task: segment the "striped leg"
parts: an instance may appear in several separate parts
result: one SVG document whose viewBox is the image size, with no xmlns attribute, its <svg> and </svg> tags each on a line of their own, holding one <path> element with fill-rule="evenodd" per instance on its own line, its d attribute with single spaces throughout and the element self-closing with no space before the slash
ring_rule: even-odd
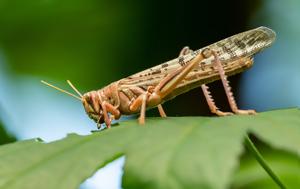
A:
<svg viewBox="0 0 300 189">
<path fill-rule="evenodd" d="M 223 112 L 219 110 L 217 106 L 216 106 L 214 101 L 211 95 L 210 91 L 208 91 L 209 87 L 204 84 L 202 85 L 201 86 L 201 87 L 207 102 L 210 110 L 211 112 L 219 116 L 223 116 L 232 115 L 234 114 L 230 112 Z"/>
<path fill-rule="evenodd" d="M 219 110 L 215 104 L 213 99 L 209 90 L 208 91 L 209 87 L 207 85 L 203 84 L 202 86 L 201 84 L 201 87 L 207 102 L 210 110 L 211 112 L 219 116 L 233 115 L 232 114 L 231 112 L 223 112 Z M 179 56 L 182 56 L 192 52 L 192 50 L 188 47 L 187 46 L 183 48 L 180 53 Z"/>
<path fill-rule="evenodd" d="M 214 63 L 217 68 L 220 75 L 221 80 L 224 88 L 225 90 L 226 95 L 230 106 L 232 110 L 235 114 L 250 115 L 256 114 L 255 110 L 242 110 L 238 109 L 236 102 L 231 91 L 231 87 L 229 86 L 229 82 L 227 79 L 227 75 L 226 77 L 225 72 L 219 59 L 216 53 L 213 51 L 212 53 L 215 59 L 215 61 Z"/>
</svg>

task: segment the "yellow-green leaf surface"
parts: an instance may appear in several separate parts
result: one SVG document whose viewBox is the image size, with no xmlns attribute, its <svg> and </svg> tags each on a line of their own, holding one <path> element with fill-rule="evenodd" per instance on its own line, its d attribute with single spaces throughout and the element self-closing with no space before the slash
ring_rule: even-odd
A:
<svg viewBox="0 0 300 189">
<path fill-rule="evenodd" d="M 0 188 L 15 188 L 30 189 L 34 188 L 53 189 L 77 188 L 85 179 L 89 177 L 99 168 L 121 155 L 125 155 L 126 159 L 123 181 L 123 188 L 159 188 L 164 189 L 189 188 L 220 189 L 229 187 L 232 182 L 233 176 L 239 165 L 239 158 L 243 151 L 244 138 L 247 132 L 251 132 L 270 145 L 299 155 L 300 143 L 300 112 L 297 108 L 260 113 L 254 116 L 204 117 L 170 117 L 165 119 L 159 118 L 147 119 L 146 126 L 139 126 L 135 120 L 120 123 L 117 127 L 86 136 L 70 135 L 62 140 L 46 144 L 36 140 L 29 140 L 7 145 L 0 147 Z"/>
</svg>

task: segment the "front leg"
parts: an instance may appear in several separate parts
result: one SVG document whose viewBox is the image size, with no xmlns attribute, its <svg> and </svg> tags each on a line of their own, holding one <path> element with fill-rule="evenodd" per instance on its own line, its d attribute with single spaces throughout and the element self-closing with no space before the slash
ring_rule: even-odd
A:
<svg viewBox="0 0 300 189">
<path fill-rule="evenodd" d="M 93 100 L 93 105 L 99 113 L 100 106 L 99 105 L 100 103 L 102 110 L 102 112 L 104 117 L 104 121 L 107 127 L 108 128 L 112 127 L 111 126 L 112 119 L 119 119 L 121 115 L 120 111 L 112 105 L 109 103 L 105 101 L 103 101 L 101 95 L 98 93 L 97 92 L 98 98 L 92 98 Z M 98 121 L 97 122 L 97 127 L 99 128 L 102 126 L 99 123 L 101 116 L 100 116 Z M 110 117 L 108 113 L 112 114 L 111 115 Z"/>
</svg>

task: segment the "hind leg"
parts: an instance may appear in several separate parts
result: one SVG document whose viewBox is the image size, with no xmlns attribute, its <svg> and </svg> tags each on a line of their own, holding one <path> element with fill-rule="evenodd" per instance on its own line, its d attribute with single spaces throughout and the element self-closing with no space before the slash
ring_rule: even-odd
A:
<svg viewBox="0 0 300 189">
<path fill-rule="evenodd" d="M 203 84 L 202 83 L 201 88 L 203 92 L 208 105 L 211 112 L 219 116 L 225 116 L 234 114 L 230 112 L 223 112 L 219 110 L 217 106 L 216 106 L 214 101 L 209 90 L 209 87 L 207 85 Z M 193 52 L 190 48 L 186 46 L 186 47 L 183 48 L 180 53 L 179 56 L 182 56 L 190 53 Z"/>
<path fill-rule="evenodd" d="M 236 102 L 231 91 L 231 87 L 229 86 L 229 82 L 227 79 L 227 75 L 226 77 L 225 72 L 221 63 L 216 53 L 214 52 L 212 52 L 213 55 L 215 59 L 215 61 L 214 63 L 219 72 L 222 83 L 225 90 L 226 95 L 230 106 L 232 110 L 235 114 L 247 115 L 251 115 L 256 114 L 256 111 L 254 110 L 242 110 L 238 109 Z"/>
</svg>

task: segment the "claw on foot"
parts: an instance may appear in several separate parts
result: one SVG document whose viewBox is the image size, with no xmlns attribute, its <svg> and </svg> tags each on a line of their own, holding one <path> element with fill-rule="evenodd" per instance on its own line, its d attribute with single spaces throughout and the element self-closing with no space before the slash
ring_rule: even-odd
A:
<svg viewBox="0 0 300 189">
<path fill-rule="evenodd" d="M 140 125 L 144 125 L 145 123 L 145 119 L 144 119 L 140 117 L 139 117 L 138 121 Z"/>
</svg>

